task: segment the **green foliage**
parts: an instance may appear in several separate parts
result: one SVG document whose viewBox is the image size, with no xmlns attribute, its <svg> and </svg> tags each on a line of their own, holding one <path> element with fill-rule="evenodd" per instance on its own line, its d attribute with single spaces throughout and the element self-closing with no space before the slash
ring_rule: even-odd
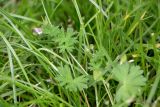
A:
<svg viewBox="0 0 160 107">
<path fill-rule="evenodd" d="M 5 106 L 16 105 L 22 107 L 32 106 L 39 107 L 55 107 L 59 106 L 70 107 L 125 107 L 129 106 L 136 107 L 140 107 L 159 106 L 160 86 L 160 78 L 159 74 L 160 68 L 159 61 L 160 57 L 160 53 L 159 49 L 160 45 L 159 31 L 160 27 L 160 0 L 0 0 L 0 33 L 0 60 L 0 97 L 3 99 L 0 102 L 0 106 Z M 132 62 L 133 61 L 136 66 L 125 62 Z M 113 66 L 119 61 L 120 65 Z M 10 75 L 12 71 L 14 71 L 14 75 Z M 38 34 L 36 30 L 41 30 Z"/>
<path fill-rule="evenodd" d="M 87 88 L 87 84 L 88 78 L 84 75 L 77 77 L 73 78 L 73 77 L 70 70 L 69 66 L 65 65 L 64 67 L 60 67 L 59 69 L 59 73 L 56 77 L 56 79 L 59 83 L 59 85 L 64 87 L 70 91 L 76 91 L 74 92 L 79 91 L 80 91 L 86 88 Z"/>
<path fill-rule="evenodd" d="M 74 48 L 75 50 L 75 45 L 77 42 L 76 37 L 74 37 L 74 34 L 76 33 L 74 33 L 72 28 L 67 28 L 67 32 L 64 32 L 64 30 L 62 27 L 60 35 L 55 38 L 55 41 L 58 45 L 58 47 L 60 51 L 60 53 L 63 53 L 67 51 L 68 52 L 73 52 Z"/>
<path fill-rule="evenodd" d="M 0 107 L 17 107 L 15 106 L 7 103 L 7 102 L 0 99 Z"/>
<path fill-rule="evenodd" d="M 94 80 L 98 81 L 103 80 L 103 75 L 102 71 L 98 70 L 94 70 L 93 72 L 93 76 Z"/>
<path fill-rule="evenodd" d="M 138 66 L 131 65 L 128 63 L 123 63 L 125 64 L 118 65 L 114 67 L 112 71 L 113 75 L 113 78 L 117 81 L 119 82 L 119 86 L 116 93 L 116 98 L 115 98 L 117 102 L 126 101 L 135 97 L 140 94 L 142 87 L 143 86 L 145 85 L 146 80 L 147 79 L 142 76 L 143 71 L 139 69 L 141 68 Z"/>
<path fill-rule="evenodd" d="M 106 61 L 105 59 L 105 55 L 103 50 L 102 49 L 98 51 L 97 51 L 94 53 L 93 54 L 91 58 L 90 59 L 90 64 L 89 62 L 90 68 L 93 72 L 93 77 L 95 81 L 98 81 L 103 80 L 103 73 Z"/>
<path fill-rule="evenodd" d="M 59 35 L 60 35 L 61 32 L 59 28 L 58 27 L 58 26 L 51 25 L 47 25 L 42 27 L 43 31 L 43 34 L 45 34 L 52 37 L 52 36 L 55 37 Z"/>
<path fill-rule="evenodd" d="M 98 50 L 100 51 L 96 51 L 95 54 L 94 52 L 91 58 L 90 59 L 90 69 L 93 70 L 98 70 L 102 67 L 104 67 L 105 61 L 105 56 L 104 58 L 105 55 L 103 50 Z"/>
<path fill-rule="evenodd" d="M 48 26 L 44 26 L 43 29 L 43 33 L 49 35 L 47 36 L 53 37 L 52 40 L 57 44 L 57 48 L 58 48 L 60 53 L 65 53 L 66 51 L 69 52 L 73 52 L 73 51 L 75 48 L 75 44 L 78 42 L 76 37 L 74 37 L 75 35 L 75 33 L 72 28 L 67 28 L 67 31 L 65 32 L 64 28 L 59 29 L 57 25 L 57 27 L 49 25 Z"/>
</svg>

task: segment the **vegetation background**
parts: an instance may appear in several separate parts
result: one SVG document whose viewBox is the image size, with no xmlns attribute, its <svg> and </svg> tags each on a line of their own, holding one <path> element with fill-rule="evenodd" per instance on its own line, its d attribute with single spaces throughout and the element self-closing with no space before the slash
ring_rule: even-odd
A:
<svg viewBox="0 0 160 107">
<path fill-rule="evenodd" d="M 160 49 L 160 0 L 0 0 L 0 107 L 56 107 L 139 107 L 160 107 Z"/>
</svg>

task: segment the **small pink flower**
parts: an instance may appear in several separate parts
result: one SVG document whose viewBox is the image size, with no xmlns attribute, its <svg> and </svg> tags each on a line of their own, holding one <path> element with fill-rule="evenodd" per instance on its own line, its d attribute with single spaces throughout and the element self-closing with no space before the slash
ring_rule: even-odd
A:
<svg viewBox="0 0 160 107">
<path fill-rule="evenodd" d="M 39 35 L 41 35 L 43 33 L 41 28 L 33 28 L 33 33 L 35 33 Z"/>
</svg>

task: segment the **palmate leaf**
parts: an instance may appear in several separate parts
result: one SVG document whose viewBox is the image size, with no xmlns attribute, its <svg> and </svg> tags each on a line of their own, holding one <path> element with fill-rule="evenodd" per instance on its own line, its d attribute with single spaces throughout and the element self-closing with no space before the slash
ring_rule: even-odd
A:
<svg viewBox="0 0 160 107">
<path fill-rule="evenodd" d="M 65 51 L 72 52 L 73 50 L 74 48 L 75 50 L 75 44 L 78 42 L 76 37 L 74 37 L 75 32 L 74 32 L 72 28 L 68 28 L 66 33 L 65 31 L 64 33 L 64 29 L 62 27 L 61 32 L 55 39 L 55 41 L 58 45 L 58 47 L 60 51 L 60 53 L 64 53 Z"/>
<path fill-rule="evenodd" d="M 90 64 L 90 69 L 94 71 L 95 70 L 99 70 L 102 66 L 105 61 L 106 63 L 105 58 L 105 53 L 102 49 L 100 50 L 95 52 L 90 60 L 89 66 Z"/>
<path fill-rule="evenodd" d="M 48 39 L 49 38 L 54 41 L 57 46 L 58 44 L 57 48 L 58 48 L 60 53 L 65 53 L 66 51 L 71 52 L 75 49 L 76 44 L 78 41 L 77 42 L 77 37 L 73 36 L 75 35 L 75 33 L 72 28 L 67 28 L 67 31 L 64 30 L 64 28 L 59 28 L 58 26 L 50 25 L 46 25 L 48 26 L 44 26 L 43 29 L 43 34 L 48 35 Z"/>
<path fill-rule="evenodd" d="M 56 76 L 56 80 L 59 82 L 60 86 L 62 86 L 69 90 L 70 91 L 80 91 L 85 88 L 87 88 L 87 85 L 88 79 L 85 75 L 74 78 L 72 76 L 70 69 L 66 64 L 64 67 L 60 67 L 59 69 L 60 73 Z"/>
<path fill-rule="evenodd" d="M 48 35 L 52 37 L 56 37 L 56 36 L 60 35 L 61 32 L 58 26 L 50 25 L 46 25 L 48 26 L 43 26 L 42 30 L 43 28 L 43 34 L 44 34 Z"/>
<path fill-rule="evenodd" d="M 80 91 L 84 89 L 85 88 L 87 88 L 87 84 L 88 78 L 87 77 L 83 75 L 83 76 L 76 77 L 71 83 L 71 80 L 68 84 L 67 86 L 66 84 L 66 89 L 69 89 L 71 91 L 75 91 L 79 90 Z"/>
<path fill-rule="evenodd" d="M 139 66 L 129 65 L 129 63 L 123 63 L 125 64 L 118 65 L 112 70 L 113 76 L 114 79 L 119 82 L 119 87 L 117 89 L 116 96 L 116 100 L 117 102 L 126 101 L 140 94 L 140 89 L 141 91 L 142 86 L 144 86 L 146 82 L 146 78 L 144 78 L 143 74 L 142 76 L 143 71 L 142 70 L 141 71 Z"/>
</svg>

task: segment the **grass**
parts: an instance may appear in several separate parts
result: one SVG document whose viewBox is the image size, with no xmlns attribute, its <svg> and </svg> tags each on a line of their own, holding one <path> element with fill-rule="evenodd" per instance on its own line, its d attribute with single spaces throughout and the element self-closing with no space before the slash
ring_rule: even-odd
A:
<svg viewBox="0 0 160 107">
<path fill-rule="evenodd" d="M 11 106 L 16 107 L 32 107 L 36 106 L 41 107 L 58 107 L 101 107 L 105 106 L 110 107 L 159 107 L 160 89 L 160 67 L 160 50 L 159 52 L 160 44 L 160 4 L 159 0 L 136 0 L 132 1 L 122 0 L 29 0 L 1 0 L 0 3 L 1 8 L 0 9 L 0 106 L 5 107 Z M 41 29 L 43 33 L 38 35 L 34 30 L 36 27 Z"/>
</svg>

